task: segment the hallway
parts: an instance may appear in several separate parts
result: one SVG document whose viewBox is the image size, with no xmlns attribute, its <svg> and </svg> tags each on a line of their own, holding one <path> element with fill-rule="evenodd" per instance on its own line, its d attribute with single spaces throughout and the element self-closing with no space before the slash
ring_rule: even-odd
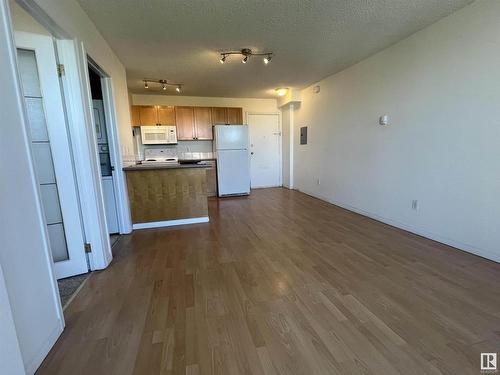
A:
<svg viewBox="0 0 500 375">
<path fill-rule="evenodd" d="M 479 353 L 497 350 L 500 344 L 500 265 L 380 223 L 297 192 L 284 189 L 253 190 L 251 197 L 209 200 L 210 223 L 166 229 L 136 231 L 131 235 L 122 237 L 114 249 L 114 261 L 106 271 L 92 273 L 85 285 L 65 311 L 66 329 L 36 374 L 288 374 L 477 374 L 479 370 Z"/>
</svg>

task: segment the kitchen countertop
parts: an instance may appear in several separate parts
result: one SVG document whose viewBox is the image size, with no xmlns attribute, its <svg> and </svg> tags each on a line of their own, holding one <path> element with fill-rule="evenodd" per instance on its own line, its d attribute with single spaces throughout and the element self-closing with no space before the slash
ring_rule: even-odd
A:
<svg viewBox="0 0 500 375">
<path fill-rule="evenodd" d="M 211 167 L 210 165 L 198 164 L 163 164 L 159 163 L 157 164 L 132 164 L 128 165 L 123 168 L 124 171 L 133 171 L 148 170 L 171 169 L 178 169 L 201 168 L 207 168 Z"/>
</svg>

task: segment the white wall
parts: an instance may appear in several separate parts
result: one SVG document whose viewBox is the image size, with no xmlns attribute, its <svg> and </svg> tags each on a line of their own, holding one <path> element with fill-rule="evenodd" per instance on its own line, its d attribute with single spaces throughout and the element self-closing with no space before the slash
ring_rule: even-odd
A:
<svg viewBox="0 0 500 375">
<path fill-rule="evenodd" d="M 295 130 L 295 184 L 298 189 L 337 204 L 500 262 L 500 21 L 500 1 L 480 0 L 454 14 L 346 70 L 320 81 L 321 92 L 315 95 L 310 87 L 302 91 L 302 105 L 296 113 Z M 298 146 L 299 127 L 309 125 L 309 145 Z M 390 126 L 378 126 L 378 116 L 389 114 Z M 419 200 L 419 211 L 411 210 L 412 199 Z"/>
<path fill-rule="evenodd" d="M 62 313 L 52 268 L 52 261 L 48 245 L 47 235 L 40 205 L 38 185 L 35 183 L 31 160 L 31 153 L 27 133 L 27 126 L 23 109 L 21 90 L 17 78 L 15 59 L 15 49 L 10 31 L 10 22 L 5 12 L 6 0 L 0 0 L 0 81 L 2 85 L 0 92 L 0 111 L 3 123 L 0 141 L 0 226 L 0 262 L 8 298 L 8 302 L 4 295 L 0 296 L 0 322 L 1 342 L 7 339 L 11 346 L 5 347 L 1 346 L 2 357 L 8 353 L 12 354 L 9 365 L 15 374 L 19 369 L 16 360 L 15 341 L 12 337 L 12 321 L 2 312 L 11 310 L 20 349 L 25 367 L 28 373 L 33 373 L 63 329 Z"/>
</svg>

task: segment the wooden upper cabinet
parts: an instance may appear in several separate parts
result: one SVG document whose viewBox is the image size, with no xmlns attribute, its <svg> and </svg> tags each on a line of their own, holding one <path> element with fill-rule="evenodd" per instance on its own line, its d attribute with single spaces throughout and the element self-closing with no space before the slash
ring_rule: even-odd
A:
<svg viewBox="0 0 500 375">
<path fill-rule="evenodd" d="M 175 111 L 175 107 L 171 106 L 161 106 L 157 107 L 157 114 L 158 124 L 165 125 L 174 125 L 176 124 Z"/>
<path fill-rule="evenodd" d="M 212 107 L 212 124 L 214 125 L 223 124 L 227 124 L 227 108 L 223 107 Z"/>
<path fill-rule="evenodd" d="M 203 107 L 181 106 L 177 107 L 171 106 L 143 106 L 133 105 L 131 108 L 131 126 L 177 125 L 178 140 L 191 140 L 195 139 L 206 140 L 213 140 L 212 126 L 219 124 L 243 124 L 243 113 L 242 108 L 230 107 Z M 176 113 L 180 110 L 180 114 Z"/>
<path fill-rule="evenodd" d="M 242 108 L 227 108 L 227 123 L 230 124 L 235 124 L 239 125 L 243 124 L 243 113 Z"/>
<path fill-rule="evenodd" d="M 210 107 L 194 107 L 195 132 L 195 138 L 199 140 L 213 140 L 212 123 L 212 111 Z"/>
<path fill-rule="evenodd" d="M 140 125 L 143 126 L 147 126 L 156 125 L 158 124 L 157 117 L 157 108 L 154 106 L 139 106 L 140 120 Z"/>
<path fill-rule="evenodd" d="M 131 106 L 131 125 L 132 127 L 141 125 L 140 118 L 140 110 L 139 106 Z"/>
<path fill-rule="evenodd" d="M 194 112 L 194 107 L 175 107 L 175 114 L 177 130 L 177 140 L 192 140 L 196 137 L 195 133 Z"/>
</svg>

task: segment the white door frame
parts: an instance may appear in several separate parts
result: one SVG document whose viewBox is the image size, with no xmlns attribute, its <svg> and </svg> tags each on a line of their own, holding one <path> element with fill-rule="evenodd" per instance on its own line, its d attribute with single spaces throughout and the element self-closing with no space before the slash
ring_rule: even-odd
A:
<svg viewBox="0 0 500 375">
<path fill-rule="evenodd" d="M 68 132 L 59 82 L 56 72 L 56 59 L 53 41 L 52 37 L 43 35 L 24 32 L 15 32 L 16 48 L 31 50 L 35 52 L 37 66 L 39 74 L 39 83 L 42 94 L 47 130 L 49 135 L 52 158 L 56 179 L 68 253 L 68 260 L 54 262 L 54 268 L 57 279 L 68 277 L 88 272 L 88 267 L 84 247 L 84 242 L 80 212 L 72 153 L 68 136 Z"/>
<path fill-rule="evenodd" d="M 103 99 L 105 120 L 108 144 L 110 147 L 110 152 L 111 163 L 114 167 L 113 175 L 113 187 L 114 187 L 119 229 L 120 234 L 126 234 L 131 232 L 131 221 L 129 208 L 127 204 L 128 200 L 128 196 L 125 179 L 125 174 L 121 167 L 121 162 L 122 158 L 121 149 L 119 144 L 118 127 L 114 103 L 115 103 L 112 86 L 112 78 L 88 55 L 88 63 L 101 77 L 101 87 Z"/>
<path fill-rule="evenodd" d="M 249 128 L 249 132 L 251 131 L 250 126 L 248 120 L 249 116 L 254 115 L 277 115 L 278 117 L 279 142 L 278 147 L 279 153 L 278 157 L 279 157 L 278 163 L 279 161 L 279 186 L 282 186 L 282 151 L 282 127 L 281 112 L 278 111 L 274 112 L 265 112 L 247 111 L 246 113 L 245 111 L 245 116 L 246 124 L 247 124 Z"/>
<path fill-rule="evenodd" d="M 66 40 L 57 40 L 57 47 L 60 63 L 65 65 L 65 73 L 62 79 L 62 84 L 67 110 L 71 136 L 74 152 L 74 159 L 77 175 L 86 240 L 91 246 L 91 251 L 89 255 L 89 262 L 91 270 L 105 269 L 112 260 L 111 247 L 105 218 L 104 203 L 100 174 L 95 129 L 93 124 L 92 101 L 88 76 L 87 57 L 82 43 L 77 40 Z"/>
</svg>

